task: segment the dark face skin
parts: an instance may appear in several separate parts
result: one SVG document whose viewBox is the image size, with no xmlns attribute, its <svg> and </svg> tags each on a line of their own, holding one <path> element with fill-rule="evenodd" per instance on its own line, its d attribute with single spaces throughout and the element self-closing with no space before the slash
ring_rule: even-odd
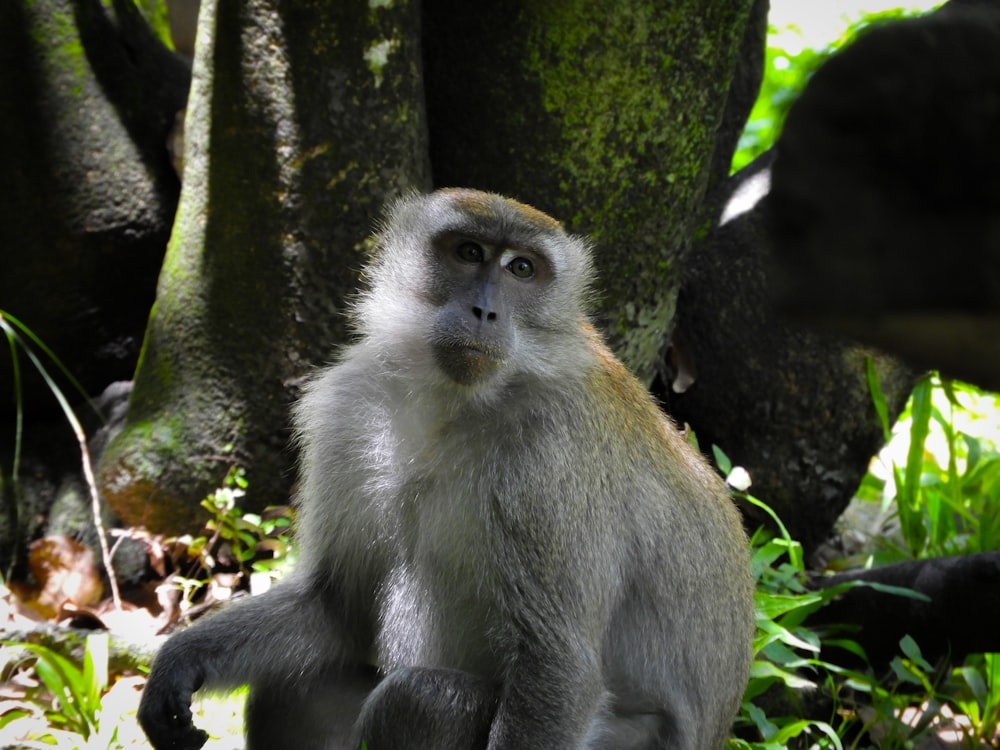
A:
<svg viewBox="0 0 1000 750">
<path fill-rule="evenodd" d="M 494 241 L 460 232 L 447 232 L 434 239 L 434 245 L 441 277 L 448 280 L 437 290 L 440 310 L 433 326 L 432 345 L 437 363 L 452 380 L 461 385 L 472 385 L 481 381 L 503 365 L 515 342 L 519 310 L 551 279 L 550 267 L 543 255 L 526 247 L 518 247 L 502 240 Z"/>
</svg>

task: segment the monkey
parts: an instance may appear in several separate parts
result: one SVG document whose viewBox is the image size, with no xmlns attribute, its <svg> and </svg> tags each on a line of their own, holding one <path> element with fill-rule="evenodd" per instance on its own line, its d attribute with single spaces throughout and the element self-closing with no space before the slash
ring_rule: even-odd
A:
<svg viewBox="0 0 1000 750">
<path fill-rule="evenodd" d="M 747 537 L 724 483 L 611 351 L 591 322 L 594 276 L 591 245 L 546 214 L 509 198 L 468 189 L 446 189 L 399 199 L 387 212 L 352 310 L 357 337 L 306 385 L 293 413 L 300 458 L 297 569 L 268 592 L 228 606 L 170 637 L 153 663 L 137 716 L 155 748 L 199 748 L 207 736 L 191 722 L 190 700 L 195 689 L 251 685 L 246 712 L 248 748 L 287 747 L 390 749 L 721 748 L 741 703 L 751 662 L 754 609 Z"/>
</svg>

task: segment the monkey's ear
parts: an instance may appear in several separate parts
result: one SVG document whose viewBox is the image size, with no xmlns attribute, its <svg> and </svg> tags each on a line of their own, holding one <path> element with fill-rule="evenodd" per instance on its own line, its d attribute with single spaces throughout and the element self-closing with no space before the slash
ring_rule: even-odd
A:
<svg viewBox="0 0 1000 750">
<path fill-rule="evenodd" d="M 664 379 L 669 381 L 673 393 L 681 394 L 687 391 L 697 380 L 697 372 L 693 349 L 689 344 L 686 337 L 682 331 L 676 327 L 671 335 L 668 349 L 666 354 Z"/>
</svg>

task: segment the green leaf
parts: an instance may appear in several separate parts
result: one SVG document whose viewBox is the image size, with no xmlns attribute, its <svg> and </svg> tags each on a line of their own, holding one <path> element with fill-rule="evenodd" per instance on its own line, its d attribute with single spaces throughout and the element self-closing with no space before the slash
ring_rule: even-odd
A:
<svg viewBox="0 0 1000 750">
<path fill-rule="evenodd" d="M 762 737 L 766 738 L 772 736 L 778 729 L 777 725 L 770 721 L 763 710 L 756 706 L 747 702 L 744 706 L 746 712 L 751 721 L 758 729 Z"/>
<path fill-rule="evenodd" d="M 731 461 L 719 446 L 713 444 L 712 449 L 716 463 L 723 474 L 728 475 L 732 470 L 733 466 Z"/>
<path fill-rule="evenodd" d="M 752 664 L 750 672 L 751 679 L 759 679 L 765 677 L 778 679 L 791 689 L 814 689 L 816 686 L 815 682 L 811 681 L 792 672 L 784 669 L 770 662 L 762 660 L 757 660 Z"/>
<path fill-rule="evenodd" d="M 872 588 L 880 592 L 893 594 L 923 602 L 929 603 L 933 600 L 928 596 L 920 592 L 904 587 L 891 585 L 873 581 L 855 581 L 850 585 L 860 585 Z"/>
<path fill-rule="evenodd" d="M 872 356 L 866 357 L 866 375 L 869 391 L 871 395 L 874 407 L 879 418 L 883 431 L 884 440 L 887 442 L 892 438 L 891 424 L 889 417 L 889 412 L 887 402 L 884 393 L 881 388 Z"/>
<path fill-rule="evenodd" d="M 928 375 L 919 381 L 912 394 L 911 411 L 910 442 L 904 476 L 904 485 L 901 489 L 903 501 L 911 508 L 915 507 L 924 463 L 924 445 L 928 434 L 932 408 L 933 381 Z"/>
<path fill-rule="evenodd" d="M 900 647 L 903 653 L 926 673 L 934 672 L 933 668 L 924 658 L 916 641 L 911 636 L 907 635 L 900 640 Z"/>
<path fill-rule="evenodd" d="M 867 655 L 862 646 L 855 641 L 847 638 L 841 639 L 832 638 L 828 639 L 823 639 L 823 647 L 838 648 L 847 651 L 867 663 Z"/>
<path fill-rule="evenodd" d="M 759 613 L 769 620 L 773 620 L 778 617 L 789 612 L 805 608 L 813 610 L 825 601 L 821 592 L 811 592 L 807 594 L 793 595 L 768 594 L 767 592 L 758 592 L 755 601 Z"/>
<path fill-rule="evenodd" d="M 32 715 L 30 711 L 18 708 L 14 708 L 0 713 L 0 729 L 1 729 L 18 720 Z"/>
<path fill-rule="evenodd" d="M 107 632 L 88 635 L 84 654 L 83 687 L 85 691 L 85 709 L 91 718 L 96 716 L 99 711 L 101 703 L 101 698 L 109 683 L 108 665 L 109 645 L 109 636 Z"/>
<path fill-rule="evenodd" d="M 981 704 L 985 704 L 988 699 L 988 695 L 989 691 L 985 680 L 979 670 L 971 666 L 963 666 L 959 671 L 963 679 L 970 689 L 976 700 Z"/>
<path fill-rule="evenodd" d="M 804 571 L 805 568 L 801 545 L 793 541 L 787 529 L 778 516 L 767 504 L 748 494 L 745 493 L 740 496 L 746 501 L 765 512 L 774 522 L 783 538 L 789 543 L 788 550 L 790 561 L 797 570 Z"/>
<path fill-rule="evenodd" d="M 24 648 L 36 656 L 35 671 L 41 681 L 58 700 L 60 709 L 56 714 L 65 718 L 66 722 L 85 737 L 89 737 L 91 725 L 82 709 L 85 704 L 85 688 L 81 671 L 70 660 L 47 648 L 34 644 L 23 644 Z"/>
<path fill-rule="evenodd" d="M 800 720 L 791 723 L 780 728 L 770 739 L 783 745 L 787 745 L 788 741 L 797 737 L 804 733 L 815 729 L 825 734 L 832 744 L 832 746 L 838 750 L 842 750 L 842 744 L 834 729 L 824 722 L 809 720 Z"/>
<path fill-rule="evenodd" d="M 93 404 L 87 391 L 73 375 L 54 352 L 28 327 L 17 318 L 4 310 L 0 309 L 0 328 L 6 332 L 9 339 L 12 335 L 17 341 L 19 345 L 38 367 L 41 367 L 32 351 L 20 337 L 22 335 L 26 337 L 38 347 L 66 378 L 73 387 L 82 397 L 103 423 L 105 418 Z"/>
</svg>

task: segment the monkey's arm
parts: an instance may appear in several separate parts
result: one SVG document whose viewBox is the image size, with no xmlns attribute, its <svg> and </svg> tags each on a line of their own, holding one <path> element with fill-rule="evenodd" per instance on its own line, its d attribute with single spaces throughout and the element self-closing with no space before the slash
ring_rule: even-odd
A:
<svg viewBox="0 0 1000 750">
<path fill-rule="evenodd" d="M 163 646 L 154 663 L 138 711 L 139 721 L 154 747 L 193 750 L 202 747 L 208 735 L 193 725 L 190 704 L 193 692 L 203 687 L 224 688 L 255 682 L 292 680 L 329 666 L 334 661 L 344 661 L 350 651 L 342 636 L 343 628 L 335 614 L 335 597 L 303 576 L 293 576 L 263 595 L 235 603 L 170 638 Z"/>
</svg>

